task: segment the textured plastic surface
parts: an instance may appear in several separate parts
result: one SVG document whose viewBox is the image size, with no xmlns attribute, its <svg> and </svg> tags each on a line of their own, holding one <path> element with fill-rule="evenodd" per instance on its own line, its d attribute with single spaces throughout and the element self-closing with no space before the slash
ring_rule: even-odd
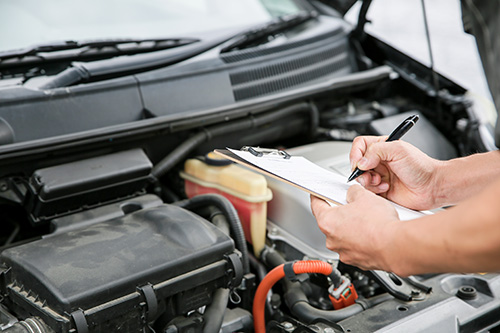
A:
<svg viewBox="0 0 500 333">
<path fill-rule="evenodd" d="M 31 89 L 20 85 L 0 88 L 0 115 L 3 119 L 12 128 L 16 142 L 20 142 L 89 130 L 139 120 L 143 118 L 140 92 L 137 86 L 137 81 L 132 77 L 124 77 L 117 79 L 101 82 L 58 89 L 46 90 Z"/>
<path fill-rule="evenodd" d="M 2 251 L 1 260 L 9 269 L 8 280 L 31 290 L 51 308 L 59 313 L 71 312 L 78 308 L 87 309 L 134 292 L 137 286 L 148 284 L 155 284 L 197 269 L 221 259 L 234 250 L 233 241 L 214 226 L 198 216 L 176 206 L 165 205 L 140 211 L 78 230 L 65 233 Z M 220 276 L 205 276 L 205 281 L 212 281 Z"/>
<path fill-rule="evenodd" d="M 290 33 L 282 40 L 282 44 L 294 43 L 298 40 L 302 40 L 303 44 L 280 50 L 273 50 L 242 63 L 225 63 L 217 49 L 181 63 L 137 74 L 106 80 L 53 89 L 43 89 L 44 84 L 55 76 L 42 76 L 29 79 L 26 83 L 0 87 L 0 116 L 11 129 L 16 143 L 77 133 L 87 131 L 97 131 L 108 127 L 132 124 L 150 118 L 167 116 L 171 119 L 184 119 L 200 111 L 234 104 L 236 94 L 239 99 L 263 95 L 263 91 L 282 91 L 315 80 L 327 80 L 351 72 L 347 66 L 336 66 L 340 62 L 330 57 L 333 53 L 325 54 L 321 48 L 329 49 L 331 40 L 323 40 L 310 52 L 309 41 L 317 36 L 335 32 L 341 27 L 345 31 L 338 36 L 346 46 L 349 25 L 340 18 L 322 17 L 321 20 L 294 34 Z M 288 66 L 283 73 L 272 69 L 269 77 L 260 77 L 248 83 L 248 88 L 244 82 L 234 86 L 229 76 L 237 76 L 242 73 L 247 76 L 257 72 L 265 73 L 267 64 L 276 68 L 283 64 Z M 127 56 L 107 61 L 110 67 L 119 67 Z M 304 64 L 312 56 L 316 57 L 317 63 Z M 233 51 L 231 57 L 239 57 L 240 51 Z M 278 89 L 269 86 L 268 80 L 273 81 Z M 253 49 L 270 48 L 266 46 Z M 86 67 L 93 66 L 87 62 Z M 259 92 L 252 95 L 252 91 Z"/>
<path fill-rule="evenodd" d="M 41 169 L 34 172 L 30 180 L 30 191 L 28 197 L 28 203 L 32 218 L 35 222 L 54 217 L 58 215 L 79 209 L 83 206 L 90 206 L 130 196 L 144 188 L 150 173 L 152 165 L 145 153 L 140 148 L 126 151 Z"/>
<path fill-rule="evenodd" d="M 148 176 L 152 167 L 152 164 L 142 150 L 138 149 L 122 152 L 65 164 L 38 170 L 33 175 L 31 181 L 36 188 L 41 199 L 46 200 L 51 200 L 86 191 L 104 187 L 117 183 L 143 177 Z"/>
<path fill-rule="evenodd" d="M 300 40 L 283 45 L 247 49 L 240 52 L 233 52 L 223 56 L 225 61 L 242 65 L 236 68 L 229 73 L 236 101 L 262 96 L 320 80 L 326 77 L 338 77 L 349 74 L 353 71 L 346 31 L 338 24 L 336 28 L 308 40 Z M 267 55 L 267 61 L 252 61 L 252 59 Z"/>
</svg>

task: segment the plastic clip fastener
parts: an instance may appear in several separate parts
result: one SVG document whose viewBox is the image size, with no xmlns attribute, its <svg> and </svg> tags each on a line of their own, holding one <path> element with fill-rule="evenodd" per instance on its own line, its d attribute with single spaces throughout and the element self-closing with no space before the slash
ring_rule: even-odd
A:
<svg viewBox="0 0 500 333">
<path fill-rule="evenodd" d="M 77 333 L 87 333 L 89 332 L 89 328 L 84 311 L 82 309 L 78 309 L 73 312 L 69 315 L 72 317 Z"/>
<path fill-rule="evenodd" d="M 293 267 L 296 261 L 292 261 L 294 262 L 286 262 L 283 267 L 285 278 L 292 282 L 294 282 L 298 281 L 298 279 L 297 275 L 294 270 Z"/>
<path fill-rule="evenodd" d="M 358 297 L 357 293 L 354 287 L 349 279 L 345 277 L 341 277 L 343 278 L 342 284 L 336 289 L 332 284 L 328 290 L 330 299 L 335 310 L 337 310 L 348 306 L 354 304 L 354 303 Z"/>
<path fill-rule="evenodd" d="M 145 299 L 147 308 L 147 317 L 148 321 L 152 321 L 155 319 L 158 312 L 158 301 L 153 287 L 150 283 L 145 285 L 137 288 L 143 295 Z"/>
<path fill-rule="evenodd" d="M 253 155 L 257 157 L 261 157 L 265 155 L 273 155 L 282 157 L 284 159 L 289 159 L 292 157 L 287 152 L 283 150 L 273 149 L 269 149 L 257 147 L 256 147 L 245 146 L 241 148 L 241 151 L 247 151 L 249 152 Z"/>
</svg>

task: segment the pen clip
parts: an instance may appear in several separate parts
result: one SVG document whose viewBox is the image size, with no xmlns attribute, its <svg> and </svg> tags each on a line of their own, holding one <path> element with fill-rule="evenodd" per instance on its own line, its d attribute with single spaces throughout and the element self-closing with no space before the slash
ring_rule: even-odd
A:
<svg viewBox="0 0 500 333">
<path fill-rule="evenodd" d="M 419 119 L 419 115 L 412 115 L 407 118 L 394 129 L 390 134 L 387 139 L 387 141 L 391 141 L 400 139 L 408 130 L 416 124 Z"/>
</svg>

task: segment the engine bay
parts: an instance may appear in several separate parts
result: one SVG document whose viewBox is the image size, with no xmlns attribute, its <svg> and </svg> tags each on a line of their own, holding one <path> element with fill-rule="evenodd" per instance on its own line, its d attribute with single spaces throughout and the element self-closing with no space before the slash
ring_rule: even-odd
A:
<svg viewBox="0 0 500 333">
<path fill-rule="evenodd" d="M 328 170 L 347 177 L 351 171 L 348 157 L 353 139 L 359 135 L 386 135 L 409 114 L 419 114 L 421 121 L 404 139 L 434 158 L 445 160 L 487 150 L 483 128 L 464 89 L 400 52 L 350 25 L 318 2 L 316 12 L 290 18 L 291 30 L 283 29 L 284 19 L 271 23 L 274 32 L 266 35 L 263 29 L 250 30 L 257 38 L 238 48 L 232 41 L 244 39 L 241 34 L 179 44 L 187 50 L 170 49 L 121 54 L 109 58 L 93 49 L 95 58 L 56 62 L 57 54 L 46 63 L 32 54 L 8 55 L 0 68 L 0 187 L 0 332 L 22 333 L 154 332 L 171 333 L 289 332 L 332 333 L 363 332 L 498 332 L 500 327 L 500 275 L 492 273 L 462 274 L 434 274 L 402 278 L 390 272 L 364 271 L 340 262 L 338 254 L 325 248 L 325 239 L 311 213 L 308 193 L 211 155 L 215 148 L 257 146 L 283 150 L 292 155 L 301 155 Z M 422 230 L 421 238 L 433 230 Z"/>
<path fill-rule="evenodd" d="M 49 232 L 37 238 L 5 246 L 1 253 L 2 330 L 9 332 L 18 327 L 25 327 L 42 332 L 108 332 L 112 331 L 191 332 L 250 332 L 262 325 L 269 332 L 383 332 L 402 331 L 447 330 L 451 322 L 460 324 L 460 330 L 474 331 L 495 325 L 500 301 L 496 294 L 500 287 L 500 276 L 496 274 L 440 274 L 402 278 L 388 272 L 374 271 L 366 272 L 339 262 L 337 254 L 326 249 L 325 240 L 310 211 L 308 194 L 290 185 L 215 158 L 211 155 L 187 160 L 177 178 L 183 180 L 188 198 L 167 203 L 157 193 L 148 193 L 148 183 L 143 178 L 151 177 L 152 165 L 141 149 L 127 151 L 36 170 L 30 179 L 38 181 L 35 190 L 32 182 L 22 183 L 17 179 L 11 183 L 17 193 L 25 193 L 29 207 L 41 207 L 45 209 L 29 209 L 29 223 L 39 228 L 49 227 Z M 324 168 L 347 177 L 350 171 L 348 158 L 351 142 L 323 141 L 287 149 L 290 154 L 304 156 Z M 282 264 L 289 269 L 282 282 L 263 292 L 256 288 L 272 275 L 271 271 Z M 69 174 L 67 170 L 79 171 L 72 175 L 73 182 L 56 175 Z M 90 207 L 78 207 L 69 203 L 86 200 Z M 122 182 L 130 189 L 128 197 L 120 191 Z M 114 193 L 114 199 L 97 194 L 102 191 Z"/>
</svg>

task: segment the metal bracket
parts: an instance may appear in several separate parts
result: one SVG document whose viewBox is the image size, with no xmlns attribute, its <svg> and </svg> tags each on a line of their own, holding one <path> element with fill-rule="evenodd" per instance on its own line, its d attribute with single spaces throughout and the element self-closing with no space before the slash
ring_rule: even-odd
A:
<svg viewBox="0 0 500 333">
<path fill-rule="evenodd" d="M 367 272 L 376 282 L 380 284 L 383 289 L 396 298 L 405 301 L 412 301 L 423 300 L 425 294 L 431 293 L 432 288 L 425 285 L 417 281 L 414 277 L 402 278 L 393 273 L 377 270 L 373 270 Z"/>
</svg>

